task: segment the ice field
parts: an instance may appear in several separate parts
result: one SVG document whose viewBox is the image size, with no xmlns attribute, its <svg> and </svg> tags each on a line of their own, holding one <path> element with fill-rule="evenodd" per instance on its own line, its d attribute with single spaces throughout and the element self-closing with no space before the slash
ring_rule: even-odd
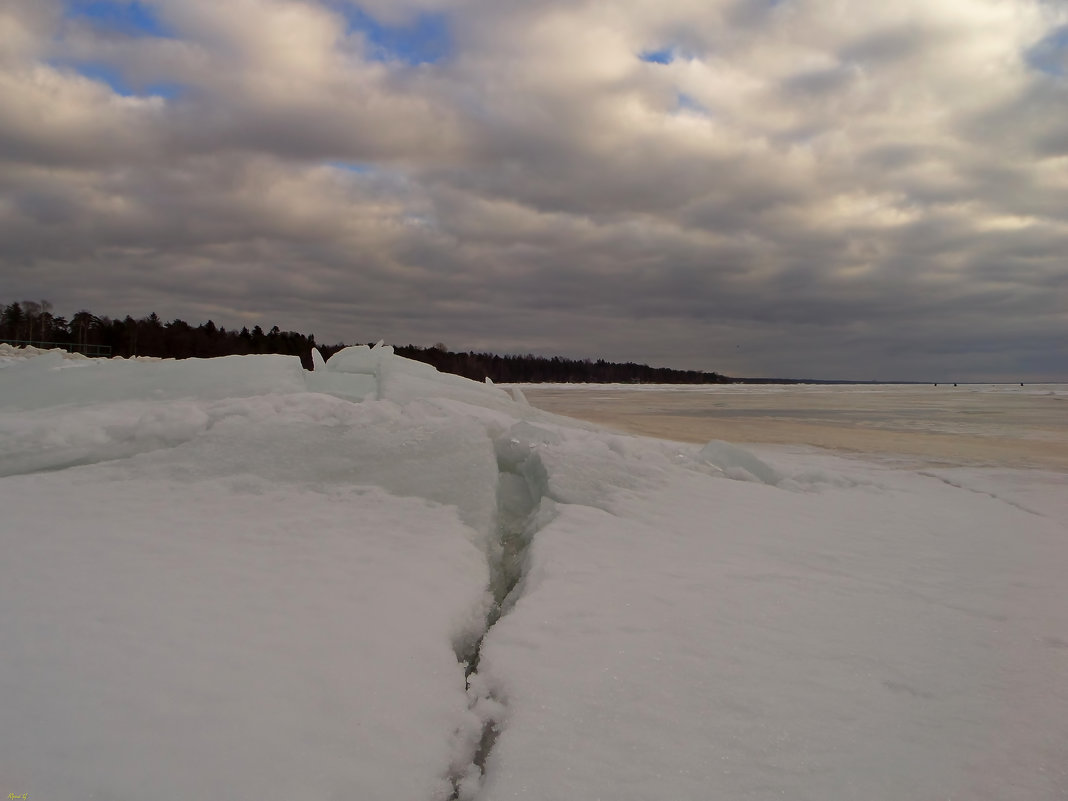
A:
<svg viewBox="0 0 1068 801">
<path fill-rule="evenodd" d="M 808 445 L 846 451 L 904 457 L 917 466 L 924 464 L 1038 467 L 1068 472 L 1068 384 L 962 384 L 944 383 L 924 385 L 705 385 L 668 387 L 655 385 L 541 385 L 527 390 L 532 403 L 543 408 L 643 434 L 696 442 L 717 438 L 738 442 Z"/>
<path fill-rule="evenodd" d="M 292 356 L 248 356 L 199 361 L 101 361 L 0 351 L 0 791 L 41 799 L 344 799 L 352 801 L 551 801 L 744 800 L 889 801 L 939 799 L 1046 801 L 1068 798 L 1068 473 L 1043 456 L 1032 466 L 966 453 L 942 460 L 921 452 L 835 453 L 786 438 L 781 446 L 678 442 L 617 433 L 533 408 L 519 392 L 445 376 L 381 347 L 346 349 L 308 373 Z M 1006 416 L 1000 436 L 1020 441 L 1046 424 Z M 946 428 L 953 416 L 916 415 L 917 425 Z M 1051 389 L 1052 421 L 1068 400 Z M 904 418 L 872 407 L 871 419 Z"/>
</svg>

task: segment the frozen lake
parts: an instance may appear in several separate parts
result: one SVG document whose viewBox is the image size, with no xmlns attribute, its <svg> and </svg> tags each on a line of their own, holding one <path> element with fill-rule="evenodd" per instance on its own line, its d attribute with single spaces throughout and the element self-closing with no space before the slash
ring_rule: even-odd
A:
<svg viewBox="0 0 1068 801">
<path fill-rule="evenodd" d="M 542 385 L 522 388 L 530 402 L 542 409 L 642 435 L 699 443 L 715 439 L 740 442 L 814 446 L 843 451 L 899 455 L 919 464 L 1031 467 L 1068 471 L 1068 385 L 941 385 L 722 385 L 700 386 L 612 385 Z"/>
<path fill-rule="evenodd" d="M 447 376 L 381 348 L 349 348 L 305 372 L 295 357 L 262 355 L 179 361 L 92 360 L 0 348 L 0 778 L 9 793 L 44 799 L 357 799 L 371 801 L 742 801 L 1063 800 L 1068 798 L 1068 495 L 1065 491 L 1065 387 L 523 387 L 535 404 L 666 439 L 626 435 L 542 411 L 499 387 Z"/>
</svg>

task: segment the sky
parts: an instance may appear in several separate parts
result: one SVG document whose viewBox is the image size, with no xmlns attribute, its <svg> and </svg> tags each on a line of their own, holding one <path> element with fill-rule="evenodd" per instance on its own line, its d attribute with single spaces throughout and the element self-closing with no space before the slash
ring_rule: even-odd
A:
<svg viewBox="0 0 1068 801">
<path fill-rule="evenodd" d="M 257 324 L 313 333 L 320 342 L 443 343 L 453 349 L 603 358 L 737 375 L 892 380 L 1068 380 L 1068 3 L 1063 0 L 641 0 L 366 0 L 0 0 L 0 303 L 47 298 L 59 313 L 176 317 L 230 327 Z"/>
</svg>

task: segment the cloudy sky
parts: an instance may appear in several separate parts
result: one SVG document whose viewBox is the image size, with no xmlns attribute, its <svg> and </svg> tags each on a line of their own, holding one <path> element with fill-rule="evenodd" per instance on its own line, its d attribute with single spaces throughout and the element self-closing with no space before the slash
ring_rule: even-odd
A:
<svg viewBox="0 0 1068 801">
<path fill-rule="evenodd" d="M 747 375 L 901 379 L 1068 379 L 1068 0 L 364 0 L 0 0 L 0 302 L 45 298 L 66 316 L 82 308 L 113 316 L 148 314 L 233 326 L 260 324 L 310 332 L 323 342 L 372 340 L 613 359 Z"/>
</svg>

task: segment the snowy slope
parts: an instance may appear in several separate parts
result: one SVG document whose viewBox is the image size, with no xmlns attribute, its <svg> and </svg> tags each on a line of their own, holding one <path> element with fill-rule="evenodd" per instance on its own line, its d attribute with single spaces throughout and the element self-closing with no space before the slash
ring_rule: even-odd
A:
<svg viewBox="0 0 1068 801">
<path fill-rule="evenodd" d="M 541 413 L 499 389 L 437 374 L 381 348 L 344 350 L 309 374 L 285 356 L 178 362 L 95 361 L 6 354 L 0 374 L 0 790 L 41 798 L 576 799 L 1055 799 L 1068 797 L 1068 537 L 1061 474 L 960 468 L 908 471 L 827 454 L 761 449 L 761 456 L 720 442 L 701 447 L 610 434 Z"/>
</svg>

